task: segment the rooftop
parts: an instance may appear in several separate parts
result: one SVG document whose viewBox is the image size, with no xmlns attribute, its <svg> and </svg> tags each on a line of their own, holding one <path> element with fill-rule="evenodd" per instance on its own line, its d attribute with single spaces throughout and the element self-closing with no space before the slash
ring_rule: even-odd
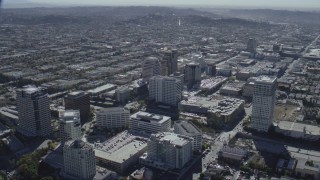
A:
<svg viewBox="0 0 320 180">
<path fill-rule="evenodd" d="M 136 113 L 132 115 L 131 114 L 131 118 L 142 120 L 152 121 L 153 122 L 162 123 L 166 121 L 171 119 L 170 117 L 166 116 L 159 115 L 146 112 L 140 111 Z"/>
<path fill-rule="evenodd" d="M 86 143 L 81 140 L 77 139 L 78 140 L 74 140 L 68 141 L 66 142 L 64 148 L 68 148 L 79 149 L 90 149 L 93 147 L 91 146 L 90 145 Z"/>
<path fill-rule="evenodd" d="M 295 122 L 285 121 L 281 121 L 278 123 L 278 127 L 283 130 L 295 131 L 300 132 L 304 132 L 305 134 L 312 135 L 320 135 L 320 128 L 319 126 L 304 124 Z"/>
<path fill-rule="evenodd" d="M 186 137 L 188 136 L 179 135 L 174 133 L 166 132 L 159 132 L 161 133 L 153 134 L 152 134 L 150 138 L 152 141 L 156 141 L 164 143 L 169 143 L 176 146 L 180 146 L 180 147 L 192 141 L 192 138 Z"/>
<path fill-rule="evenodd" d="M 22 90 L 26 93 L 29 94 L 40 93 L 44 91 L 46 89 L 42 87 L 38 87 L 31 85 L 26 85 L 28 86 L 23 86 Z"/>
<path fill-rule="evenodd" d="M 146 139 L 136 136 L 133 135 L 127 131 L 125 131 L 108 140 L 102 143 L 95 143 L 94 146 L 95 152 L 95 156 L 103 159 L 107 159 L 114 162 L 121 163 L 125 161 L 135 154 L 147 147 L 147 139 Z"/>
<path fill-rule="evenodd" d="M 106 113 L 121 112 L 128 112 L 129 114 L 129 111 L 121 107 L 114 107 L 110 108 L 104 108 L 96 110 L 96 113 Z"/>
<path fill-rule="evenodd" d="M 276 77 L 264 76 L 260 76 L 256 78 L 256 82 L 259 83 L 265 83 L 272 84 L 276 82 L 277 80 L 277 78 Z"/>
<path fill-rule="evenodd" d="M 191 122 L 183 121 L 175 121 L 175 129 L 177 125 L 177 128 L 180 128 L 178 129 L 184 133 L 181 134 L 190 135 L 190 136 L 201 133 L 201 130 L 192 123 Z"/>
</svg>

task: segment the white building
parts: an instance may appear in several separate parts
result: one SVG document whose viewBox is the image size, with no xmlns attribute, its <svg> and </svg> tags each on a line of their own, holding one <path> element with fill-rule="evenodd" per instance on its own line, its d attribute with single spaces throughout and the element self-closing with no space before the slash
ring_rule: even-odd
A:
<svg viewBox="0 0 320 180">
<path fill-rule="evenodd" d="M 193 85 L 201 82 L 201 71 L 200 64 L 198 63 L 188 63 L 190 64 L 186 64 L 184 71 L 184 83 L 190 86 L 191 85 Z"/>
<path fill-rule="evenodd" d="M 187 121 L 175 121 L 174 126 L 174 133 L 183 135 L 188 136 L 193 138 L 193 150 L 196 151 L 201 151 L 202 149 L 202 131 L 196 126 L 192 123 Z"/>
<path fill-rule="evenodd" d="M 96 112 L 96 125 L 101 128 L 106 128 L 110 129 L 115 128 L 127 127 L 129 126 L 130 112 L 127 110 L 123 108 L 119 107 L 113 107 L 115 108 L 110 108 L 98 109 Z"/>
<path fill-rule="evenodd" d="M 182 97 L 182 86 L 181 82 L 177 79 L 172 77 L 159 76 L 155 76 L 149 79 L 149 100 L 153 100 L 158 103 L 163 103 L 168 105 L 177 106 L 177 104 L 181 101 Z"/>
<path fill-rule="evenodd" d="M 17 89 L 17 102 L 18 114 L 19 118 L 18 131 L 24 135 L 29 136 L 45 136 L 49 135 L 52 131 L 51 122 L 51 116 L 49 104 L 49 100 L 47 92 L 45 88 L 43 88 L 32 86 L 25 86 L 21 89 Z"/>
<path fill-rule="evenodd" d="M 159 75 L 161 74 L 161 67 L 159 59 L 155 57 L 148 57 L 144 60 L 142 68 L 142 77 L 144 81 L 148 81 L 152 76 Z"/>
<path fill-rule="evenodd" d="M 145 165 L 164 170 L 174 169 L 176 168 L 180 169 L 191 159 L 192 151 L 192 138 L 185 136 L 180 135 L 173 133 L 166 132 L 162 133 L 152 134 L 148 142 L 147 151 L 144 155 L 140 157 L 140 163 Z"/>
<path fill-rule="evenodd" d="M 73 140 L 80 139 L 81 137 L 81 130 L 80 111 L 78 110 L 66 110 L 65 112 L 61 113 L 59 123 L 60 138 L 62 142 L 65 142 L 69 140 Z"/>
<path fill-rule="evenodd" d="M 276 89 L 277 79 L 276 77 L 261 76 L 256 79 L 254 89 L 253 99 L 252 114 L 252 120 L 251 127 L 256 130 L 258 131 L 267 132 L 272 123 L 274 110 L 275 102 L 275 93 Z"/>
<path fill-rule="evenodd" d="M 93 179 L 96 173 L 96 167 L 95 154 L 92 146 L 91 146 L 80 140 L 72 140 L 74 141 L 70 141 L 66 142 L 63 148 L 64 170 L 64 175 L 66 179 L 81 179 L 86 180 Z"/>
<path fill-rule="evenodd" d="M 127 131 L 120 133 L 104 142 L 100 143 L 95 143 L 94 146 L 96 159 L 98 163 L 102 166 L 121 174 L 126 173 L 133 165 L 137 164 L 141 155 L 146 151 L 147 147 L 147 138 L 143 138 L 138 136 L 133 135 Z"/>
<path fill-rule="evenodd" d="M 164 116 L 140 111 L 130 116 L 130 128 L 131 130 L 140 131 L 148 133 L 152 133 L 165 132 L 170 130 L 171 126 L 171 118 L 167 116 Z"/>
</svg>

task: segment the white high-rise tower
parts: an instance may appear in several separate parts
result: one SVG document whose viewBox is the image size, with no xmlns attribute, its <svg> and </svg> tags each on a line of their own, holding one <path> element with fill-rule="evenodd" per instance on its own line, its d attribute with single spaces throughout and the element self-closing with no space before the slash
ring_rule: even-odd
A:
<svg viewBox="0 0 320 180">
<path fill-rule="evenodd" d="M 168 105 L 177 106 L 177 104 L 181 101 L 182 97 L 182 85 L 181 81 L 177 79 L 172 77 L 160 76 L 155 76 L 149 79 L 149 100 L 153 100 L 156 102 L 163 103 Z"/>
<path fill-rule="evenodd" d="M 256 79 L 254 88 L 253 101 L 251 127 L 256 130 L 259 131 L 263 132 L 267 132 L 272 123 L 273 116 L 275 103 L 275 93 L 276 89 L 277 79 L 276 77 L 261 76 Z"/>
</svg>

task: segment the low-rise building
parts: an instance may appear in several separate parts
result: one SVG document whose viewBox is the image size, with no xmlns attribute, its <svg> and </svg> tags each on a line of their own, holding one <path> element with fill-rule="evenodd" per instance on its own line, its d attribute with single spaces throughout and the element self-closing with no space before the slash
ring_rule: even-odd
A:
<svg viewBox="0 0 320 180">
<path fill-rule="evenodd" d="M 224 146 L 220 149 L 219 154 L 219 158 L 228 160 L 238 162 L 240 162 L 246 158 L 248 153 L 247 150 L 237 147 Z"/>
<path fill-rule="evenodd" d="M 226 122 L 235 120 L 238 117 L 244 112 L 244 105 L 245 101 L 240 99 L 235 98 L 219 97 L 213 97 L 209 98 L 201 97 L 192 97 L 187 100 L 181 101 L 179 105 L 179 109 L 182 111 L 193 113 L 208 114 L 214 117 L 213 119 L 220 120 Z M 210 124 L 210 121 L 207 123 Z"/>
<path fill-rule="evenodd" d="M 121 174 L 125 173 L 129 168 L 138 162 L 140 156 L 146 151 L 147 147 L 147 139 L 142 138 L 137 136 L 135 136 L 127 131 L 125 131 L 104 142 L 100 143 L 95 143 L 94 145 L 96 161 L 102 166 Z"/>
<path fill-rule="evenodd" d="M 113 108 L 108 108 L 98 109 L 96 112 L 96 123 L 97 127 L 101 128 L 105 128 L 109 129 L 116 128 L 128 127 L 129 125 L 130 116 L 130 112 L 127 110 L 123 108 L 119 107 L 115 107 Z"/>
<path fill-rule="evenodd" d="M 157 115 L 159 114 L 153 114 L 145 112 L 140 111 L 130 116 L 130 129 L 136 131 L 142 132 L 151 133 L 165 132 L 170 130 L 171 126 L 171 118 L 167 116 Z"/>
<path fill-rule="evenodd" d="M 311 125 L 295 122 L 285 121 L 281 121 L 277 124 L 275 124 L 275 130 L 276 132 L 290 137 L 314 141 L 320 140 L 320 127 L 315 125 Z"/>
</svg>

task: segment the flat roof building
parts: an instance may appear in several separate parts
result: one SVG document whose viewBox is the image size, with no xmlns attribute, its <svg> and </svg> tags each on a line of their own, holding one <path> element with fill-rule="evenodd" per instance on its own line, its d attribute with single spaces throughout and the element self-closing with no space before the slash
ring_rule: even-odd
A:
<svg viewBox="0 0 320 180">
<path fill-rule="evenodd" d="M 90 114 L 90 99 L 89 94 L 82 91 L 74 91 L 76 92 L 72 92 L 65 96 L 64 101 L 66 110 L 79 110 L 80 112 L 81 125 L 82 124 L 83 124 L 87 121 L 88 121 Z"/>
<path fill-rule="evenodd" d="M 162 133 L 152 134 L 148 142 L 147 153 L 143 154 L 140 158 L 140 162 L 145 165 L 163 170 L 178 169 L 183 168 L 186 163 L 191 159 L 192 151 L 192 138 L 190 137 L 167 132 L 160 132 Z"/>
<path fill-rule="evenodd" d="M 151 134 L 152 133 L 165 132 L 170 130 L 171 126 L 171 118 L 167 116 L 164 116 L 140 111 L 130 116 L 130 129 L 136 131 L 149 133 Z"/>
<path fill-rule="evenodd" d="M 96 111 L 96 125 L 100 128 L 105 128 L 109 129 L 116 128 L 128 127 L 129 125 L 130 116 L 130 112 L 127 110 L 123 108 L 119 107 L 115 107 L 111 108 L 107 108 L 99 109 Z"/>
<path fill-rule="evenodd" d="M 139 157 L 146 151 L 147 145 L 147 139 L 132 135 L 132 134 L 127 131 L 125 131 L 104 142 L 100 143 L 95 143 L 94 146 L 96 159 L 102 166 L 115 171 L 121 174 L 125 173 L 131 166 L 138 163 Z"/>
<path fill-rule="evenodd" d="M 188 136 L 193 138 L 193 150 L 196 151 L 201 151 L 202 149 L 202 131 L 195 125 L 191 122 L 187 121 L 175 121 L 174 126 L 174 133 L 183 135 Z"/>
<path fill-rule="evenodd" d="M 70 141 L 66 142 L 63 148 L 64 170 L 64 177 L 67 179 L 87 179 L 85 180 L 93 179 L 96 173 L 96 168 L 95 153 L 92 146 L 80 140 L 72 140 L 74 141 Z"/>
<path fill-rule="evenodd" d="M 276 90 L 277 78 L 275 77 L 261 76 L 257 78 L 256 79 L 254 89 L 252 111 L 252 120 L 251 127 L 256 130 L 259 131 L 267 132 L 272 123 L 275 103 L 275 94 Z"/>
<path fill-rule="evenodd" d="M 52 131 L 51 120 L 51 116 L 49 104 L 49 99 L 46 88 L 31 86 L 25 86 L 21 89 L 17 89 L 17 105 L 19 121 L 17 131 L 26 136 L 45 136 L 49 135 Z"/>
<path fill-rule="evenodd" d="M 79 110 L 66 110 L 65 112 L 61 113 L 59 120 L 59 124 L 60 140 L 63 142 L 65 142 L 69 140 L 73 140 L 80 139 L 81 137 L 81 129 L 80 114 Z"/>
</svg>

